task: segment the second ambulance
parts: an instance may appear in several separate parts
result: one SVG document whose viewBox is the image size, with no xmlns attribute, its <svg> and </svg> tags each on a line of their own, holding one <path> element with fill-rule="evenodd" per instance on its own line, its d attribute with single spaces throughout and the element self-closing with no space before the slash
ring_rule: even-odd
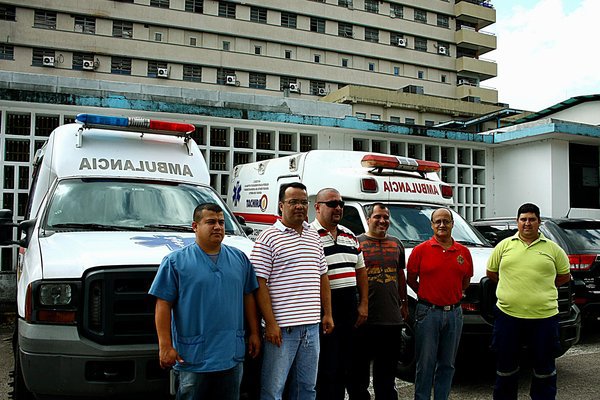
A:
<svg viewBox="0 0 600 400">
<path fill-rule="evenodd" d="M 315 150 L 289 156 L 236 166 L 233 172 L 228 199 L 229 206 L 236 215 L 245 219 L 247 225 L 254 229 L 253 238 L 262 230 L 278 219 L 278 195 L 281 184 L 292 182 L 302 182 L 307 188 L 309 200 L 309 222 L 315 219 L 314 201 L 318 191 L 329 187 L 337 189 L 345 202 L 342 223 L 358 235 L 368 230 L 366 206 L 378 202 L 384 203 L 390 211 L 390 225 L 388 233 L 400 239 L 407 249 L 406 258 L 416 245 L 432 237 L 430 217 L 432 212 L 439 207 L 449 207 L 453 206 L 452 187 L 440 180 L 438 174 L 441 168 L 440 163 L 384 154 L 337 150 Z M 491 331 L 494 291 L 487 290 L 486 265 L 492 249 L 488 242 L 457 213 L 452 210 L 454 219 L 452 235 L 455 240 L 469 247 L 474 260 L 474 275 L 462 303 L 465 335 L 488 336 Z M 567 302 L 564 306 L 563 327 L 561 340 L 564 351 L 578 340 L 578 311 Z M 399 376 L 407 380 L 414 379 L 414 356 L 411 330 L 407 328 L 403 333 L 404 350 L 398 368 Z M 409 289 L 409 307 L 412 312 L 416 303 L 416 295 Z"/>
</svg>

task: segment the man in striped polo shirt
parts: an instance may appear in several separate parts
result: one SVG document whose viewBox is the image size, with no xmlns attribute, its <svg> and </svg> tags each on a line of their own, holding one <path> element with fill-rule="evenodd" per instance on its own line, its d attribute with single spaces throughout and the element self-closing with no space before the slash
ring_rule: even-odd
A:
<svg viewBox="0 0 600 400">
<path fill-rule="evenodd" d="M 331 300 L 333 317 L 337 328 L 331 335 L 321 335 L 319 365 L 317 383 L 317 398 L 325 400 L 343 400 L 345 396 L 345 389 L 349 387 L 350 372 L 352 365 L 352 356 L 355 352 L 353 340 L 354 328 L 364 324 L 368 315 L 368 281 L 362 253 L 355 235 L 347 228 L 339 224 L 343 216 L 344 203 L 339 192 L 332 188 L 324 188 L 317 193 L 315 206 L 316 218 L 311 224 L 319 234 L 323 245 L 328 267 L 328 274 L 331 290 Z"/>
<path fill-rule="evenodd" d="M 279 193 L 279 208 L 282 218 L 272 226 L 264 230 L 257 238 L 250 258 L 255 268 L 259 284 L 257 295 L 258 303 L 263 316 L 265 340 L 261 378 L 261 400 L 280 400 L 289 374 L 290 399 L 315 399 L 317 370 L 319 354 L 319 322 L 322 321 L 322 330 L 326 335 L 333 331 L 329 280 L 327 276 L 327 265 L 318 233 L 306 221 L 309 203 L 306 188 L 301 182 L 282 184 Z M 321 308 L 324 314 L 321 320 Z"/>
</svg>

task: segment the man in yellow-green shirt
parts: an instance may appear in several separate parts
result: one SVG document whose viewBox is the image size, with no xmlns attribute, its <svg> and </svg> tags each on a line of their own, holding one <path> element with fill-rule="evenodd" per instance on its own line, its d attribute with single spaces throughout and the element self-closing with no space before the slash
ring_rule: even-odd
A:
<svg viewBox="0 0 600 400">
<path fill-rule="evenodd" d="M 555 400 L 557 389 L 557 380 L 554 354 L 559 345 L 558 294 L 557 287 L 570 281 L 570 265 L 566 253 L 555 243 L 545 237 L 538 231 L 541 222 L 539 209 L 535 204 L 525 203 L 519 209 L 517 215 L 518 233 L 500 242 L 493 251 L 487 266 L 487 276 L 498 284 L 496 294 L 498 299 L 493 333 L 492 348 L 497 351 L 497 368 L 493 399 L 498 400 L 516 400 L 518 395 L 518 380 L 520 349 L 523 343 L 528 345 L 533 371 L 530 393 L 532 400 Z"/>
</svg>

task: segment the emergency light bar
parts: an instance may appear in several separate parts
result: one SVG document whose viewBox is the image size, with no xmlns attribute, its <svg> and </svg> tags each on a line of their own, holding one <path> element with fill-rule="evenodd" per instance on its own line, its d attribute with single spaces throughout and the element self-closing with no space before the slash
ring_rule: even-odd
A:
<svg viewBox="0 0 600 400">
<path fill-rule="evenodd" d="M 363 157 L 360 164 L 364 167 L 381 168 L 385 168 L 397 170 L 424 172 L 422 173 L 431 172 L 438 172 L 442 169 L 439 163 L 432 161 L 418 160 L 405 157 L 385 155 L 373 154 L 368 154 Z"/>
<path fill-rule="evenodd" d="M 138 117 L 121 117 L 107 116 L 92 114 L 78 114 L 76 117 L 76 122 L 80 123 L 87 128 L 119 128 L 123 130 L 129 130 L 163 134 L 183 137 L 187 137 L 195 131 L 195 126 L 191 124 L 163 121 Z"/>
</svg>

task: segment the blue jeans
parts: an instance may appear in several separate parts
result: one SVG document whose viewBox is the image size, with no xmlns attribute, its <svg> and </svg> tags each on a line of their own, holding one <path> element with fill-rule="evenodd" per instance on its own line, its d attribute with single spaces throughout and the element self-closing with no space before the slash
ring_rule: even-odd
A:
<svg viewBox="0 0 600 400">
<path fill-rule="evenodd" d="M 433 388 L 435 400 L 443 400 L 448 399 L 455 370 L 454 364 L 460 340 L 463 323 L 462 311 L 461 307 L 446 311 L 418 303 L 415 312 L 416 359 L 415 400 L 429 400 Z"/>
<path fill-rule="evenodd" d="M 495 312 L 496 316 L 493 330 L 492 347 L 497 353 L 497 372 L 493 398 L 497 400 L 516 400 L 518 396 L 518 382 L 519 362 L 522 345 L 527 345 L 533 368 L 533 373 L 530 390 L 531 400 L 550 400 L 555 399 L 557 391 L 557 379 L 555 363 L 555 353 L 559 347 L 559 325 L 558 316 L 541 319 L 522 319 L 509 316 L 496 308 Z"/>
<path fill-rule="evenodd" d="M 269 342 L 264 342 L 263 362 L 261 380 L 261 400 L 281 400 L 286 381 L 289 373 L 289 400 L 313 400 L 316 396 L 315 388 L 317 376 L 317 369 L 319 357 L 319 324 L 310 324 L 291 327 L 282 328 L 282 343 L 280 348 Z"/>
<path fill-rule="evenodd" d="M 239 363 L 231 369 L 222 371 L 197 373 L 198 372 L 179 371 L 175 371 L 177 383 L 177 389 L 176 400 L 195 400 L 212 399 L 239 400 L 240 394 L 240 386 L 243 370 L 243 364 Z"/>
</svg>

